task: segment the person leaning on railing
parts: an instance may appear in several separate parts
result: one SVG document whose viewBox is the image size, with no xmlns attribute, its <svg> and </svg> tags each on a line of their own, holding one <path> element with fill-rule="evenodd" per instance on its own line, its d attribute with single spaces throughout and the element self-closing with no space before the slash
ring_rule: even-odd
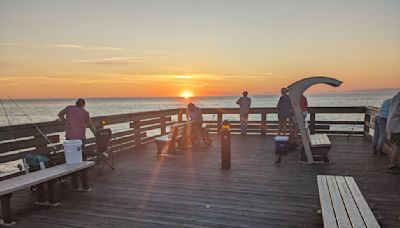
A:
<svg viewBox="0 0 400 228">
<path fill-rule="evenodd" d="M 375 125 L 373 141 L 373 155 L 382 155 L 383 153 L 383 148 L 386 136 L 386 132 L 387 118 L 388 118 L 391 101 L 391 98 L 384 100 L 378 112 L 375 117 L 374 124 Z"/>
<path fill-rule="evenodd" d="M 202 129 L 203 118 L 202 114 L 201 109 L 192 103 L 187 104 L 187 111 L 186 116 L 187 114 L 187 119 L 191 121 L 191 130 L 192 128 L 191 135 L 191 139 L 192 145 L 196 147 L 200 145 L 202 141 Z"/>
<path fill-rule="evenodd" d="M 85 100 L 80 98 L 76 101 L 76 105 L 67 106 L 67 107 L 59 112 L 58 116 L 61 121 L 65 121 L 66 125 L 66 134 L 65 136 L 67 140 L 77 139 L 82 140 L 82 147 L 84 147 L 86 137 L 85 133 L 86 127 L 89 127 L 91 131 L 95 134 L 96 129 L 90 117 L 89 112 L 84 109 L 85 105 Z"/>
<path fill-rule="evenodd" d="M 400 174 L 399 156 L 400 154 L 400 92 L 398 92 L 392 99 L 391 103 L 387 122 L 386 131 L 393 145 L 392 146 L 390 156 L 390 164 L 388 170 L 388 171 L 393 173 Z"/>
</svg>

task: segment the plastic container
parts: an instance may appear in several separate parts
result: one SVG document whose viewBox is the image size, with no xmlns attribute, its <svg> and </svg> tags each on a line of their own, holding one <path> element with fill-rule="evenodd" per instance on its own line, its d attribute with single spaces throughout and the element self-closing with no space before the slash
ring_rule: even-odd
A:
<svg viewBox="0 0 400 228">
<path fill-rule="evenodd" d="M 82 163 L 82 141 L 80 140 L 67 140 L 63 142 L 64 152 L 66 163 L 67 164 L 77 164 Z"/>
<path fill-rule="evenodd" d="M 280 153 L 288 152 L 289 150 L 289 137 L 287 136 L 276 136 L 275 138 L 274 136 L 275 142 L 275 152 Z"/>
</svg>

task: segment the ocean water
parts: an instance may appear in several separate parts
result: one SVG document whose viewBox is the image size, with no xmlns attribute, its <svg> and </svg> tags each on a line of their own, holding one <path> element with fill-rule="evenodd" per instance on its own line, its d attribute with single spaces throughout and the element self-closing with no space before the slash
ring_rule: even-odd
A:
<svg viewBox="0 0 400 228">
<path fill-rule="evenodd" d="M 238 107 L 235 103 L 238 97 L 227 96 L 225 97 L 200 97 L 187 99 L 181 98 L 90 98 L 86 99 L 86 108 L 92 117 L 99 116 L 157 110 L 184 107 L 190 102 L 194 102 L 197 106 L 207 108 Z M 9 117 L 11 124 L 17 124 L 30 123 L 30 121 L 23 113 L 24 112 L 35 122 L 51 121 L 57 119 L 57 113 L 68 105 L 73 105 L 76 99 L 45 99 L 23 100 L 14 100 L 23 111 L 23 112 L 10 100 L 3 99 L 4 106 Z M 357 92 L 347 93 L 315 94 L 306 94 L 310 106 L 315 107 L 336 107 L 359 106 L 380 106 L 383 100 L 393 96 L 397 91 L 391 90 L 386 91 Z M 267 95 L 269 96 L 250 96 L 252 99 L 252 107 L 276 107 L 279 96 Z M 8 122 L 6 118 L 5 113 L 1 107 L 0 112 L 0 126 L 7 126 Z M 234 115 L 226 115 L 228 119 L 233 120 L 238 117 Z M 254 120 L 260 117 L 254 116 L 249 117 Z M 329 119 L 340 118 L 330 115 Z M 326 118 L 320 115 L 321 120 Z M 211 115 L 205 119 L 213 118 Z"/>
</svg>

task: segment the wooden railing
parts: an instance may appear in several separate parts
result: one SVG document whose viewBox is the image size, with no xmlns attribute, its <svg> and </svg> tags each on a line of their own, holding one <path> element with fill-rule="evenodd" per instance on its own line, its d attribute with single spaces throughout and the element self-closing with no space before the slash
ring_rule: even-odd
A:
<svg viewBox="0 0 400 228">
<path fill-rule="evenodd" d="M 110 147 L 116 151 L 130 150 L 131 148 L 152 142 L 154 138 L 168 133 L 169 127 L 175 123 L 184 121 L 186 120 L 185 109 L 170 109 L 166 110 L 104 116 L 100 116 L 92 118 L 94 123 L 97 128 L 115 128 L 119 130 L 113 131 Z M 51 122 L 44 122 L 36 124 L 52 143 L 50 144 L 32 124 L 28 124 L 0 127 L 0 164 L 19 160 L 27 154 L 54 154 L 63 152 L 62 144 L 65 131 L 65 124 L 59 121 L 53 121 Z M 314 132 L 323 132 L 329 134 L 366 136 L 370 137 L 369 129 L 373 129 L 372 119 L 376 112 L 376 108 L 356 107 L 309 107 L 309 121 L 310 129 Z M 252 108 L 250 112 L 250 120 L 248 126 L 248 134 L 272 135 L 277 133 L 277 125 L 276 108 Z M 218 133 L 220 130 L 223 119 L 231 119 L 231 131 L 234 133 L 240 132 L 239 113 L 239 109 L 235 108 L 203 108 L 204 121 L 208 126 L 211 133 Z M 92 148 L 95 142 L 94 138 L 88 138 L 87 143 L 87 148 Z M 334 118 L 323 118 L 325 114 L 335 114 Z M 350 119 L 346 116 L 340 118 L 340 114 L 353 115 L 353 119 Z M 356 115 L 358 120 L 353 120 Z M 339 125 L 339 129 L 334 127 Z"/>
<path fill-rule="evenodd" d="M 364 116 L 366 109 L 365 107 L 309 107 L 309 125 L 312 132 L 343 135 L 363 135 L 365 131 L 357 130 L 364 127 Z M 252 108 L 250 112 L 250 120 L 248 124 L 248 132 L 264 135 L 273 134 L 277 134 L 277 127 L 278 123 L 277 118 L 277 112 L 276 108 Z M 203 121 L 210 127 L 210 132 L 218 132 L 222 122 L 225 119 L 226 115 L 230 115 L 234 114 L 239 115 L 239 109 L 234 108 L 214 109 L 207 108 L 202 110 L 203 114 L 208 114 L 213 116 L 217 116 L 216 120 L 207 120 Z M 335 116 L 335 120 L 318 118 L 320 114 L 356 114 L 355 120 L 346 120 L 345 116 L 343 120 Z M 240 132 L 240 121 L 234 119 L 231 123 L 231 132 Z M 340 126 L 339 130 L 334 128 L 330 129 L 335 126 Z"/>
<path fill-rule="evenodd" d="M 372 140 L 373 135 L 373 131 L 370 130 L 374 130 L 375 126 L 374 124 L 375 116 L 379 110 L 379 109 L 380 108 L 368 106 L 370 107 L 366 107 L 365 117 L 364 124 L 364 134 L 367 139 Z"/>
</svg>

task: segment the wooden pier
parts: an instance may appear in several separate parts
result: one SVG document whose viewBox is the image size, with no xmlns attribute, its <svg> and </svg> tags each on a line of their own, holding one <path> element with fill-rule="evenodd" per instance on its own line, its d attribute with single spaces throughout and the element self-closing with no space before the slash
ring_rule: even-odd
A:
<svg viewBox="0 0 400 228">
<path fill-rule="evenodd" d="M 116 156 L 116 171 L 104 168 L 101 176 L 97 176 L 97 172 L 88 172 L 92 191 L 83 193 L 69 191 L 70 182 L 58 183 L 57 192 L 62 203 L 58 208 L 42 208 L 34 205 L 35 194 L 28 189 L 15 192 L 11 202 L 15 219 L 17 223 L 14 227 L 203 227 L 322 227 L 322 216 L 316 212 L 320 207 L 316 175 L 346 175 L 353 176 L 368 203 L 372 206 L 383 227 L 400 227 L 400 176 L 386 173 L 387 157 L 373 157 L 369 138 L 375 109 L 357 107 L 335 111 L 343 113 L 362 113 L 364 119 L 355 123 L 364 126 L 364 131 L 355 133 L 350 139 L 345 136 L 350 132 L 331 132 L 330 136 L 332 148 L 329 154 L 332 165 L 320 164 L 306 165 L 298 162 L 298 151 L 293 151 L 282 157 L 281 167 L 275 166 L 274 142 L 272 138 L 274 123 L 261 118 L 256 134 L 246 136 L 232 135 L 232 170 L 221 170 L 219 135 L 213 134 L 213 147 L 180 151 L 177 156 L 156 156 L 157 149 L 152 140 L 155 136 L 148 137 L 144 133 L 150 129 L 160 129 L 160 134 L 168 132 L 168 126 L 176 122 L 182 121 L 182 110 L 169 110 L 157 112 L 96 118 L 96 124 L 105 124 L 126 123 L 134 128 L 125 132 L 114 133 L 112 145 L 118 152 Z M 20 145 L 32 146 L 34 141 L 42 143 L 29 150 L 38 152 L 40 148 L 49 148 L 29 125 L 15 126 L 14 136 L 20 137 Z M 15 148 L 14 142 L 5 133 L 7 128 L 1 128 L 0 141 L 0 153 L 5 153 L 0 158 L 4 162 L 17 157 L 4 148 Z M 40 123 L 47 135 L 53 135 L 56 142 L 56 132 L 63 132 L 63 126 L 59 123 Z M 226 109 L 211 110 L 207 112 L 216 112 L 219 117 L 214 122 L 217 127 L 224 114 L 237 111 Z M 273 109 L 255 110 L 261 115 L 273 114 Z M 313 125 L 325 124 L 329 121 L 318 123 L 318 112 Z M 314 127 L 315 131 L 330 131 Z M 343 121 L 334 121 L 338 124 L 347 124 Z M 346 121 L 350 126 L 355 121 Z"/>
</svg>

